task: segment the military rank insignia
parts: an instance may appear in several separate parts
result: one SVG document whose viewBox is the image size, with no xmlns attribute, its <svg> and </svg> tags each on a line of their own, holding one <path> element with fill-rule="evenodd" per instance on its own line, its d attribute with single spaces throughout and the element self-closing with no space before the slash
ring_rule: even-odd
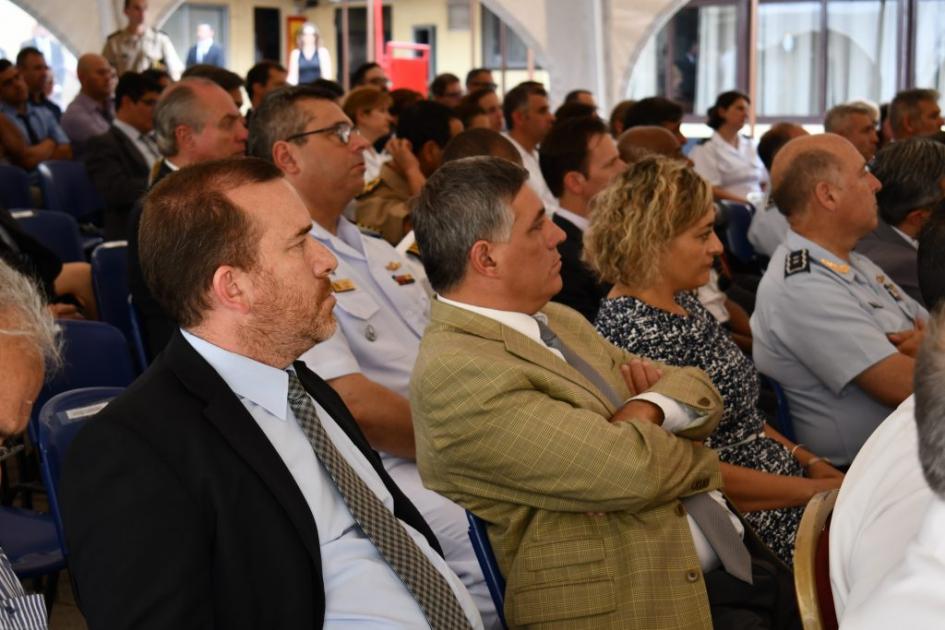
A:
<svg viewBox="0 0 945 630">
<path fill-rule="evenodd" d="M 892 281 L 887 281 L 884 275 L 881 274 L 876 277 L 877 282 L 883 285 L 883 286 L 895 301 L 902 301 L 902 295 L 900 291 L 896 285 Z"/>
<path fill-rule="evenodd" d="M 803 249 L 791 252 L 785 257 L 785 265 L 784 272 L 785 278 L 798 273 L 805 272 L 810 272 L 810 263 L 808 250 Z"/>
<path fill-rule="evenodd" d="M 334 293 L 342 293 L 352 291 L 356 288 L 353 282 L 349 279 L 339 279 L 331 282 L 331 288 Z"/>
<path fill-rule="evenodd" d="M 398 285 L 402 286 L 412 284 L 416 281 L 411 274 L 407 273 L 406 274 L 392 275 L 392 278 L 396 281 Z"/>
</svg>

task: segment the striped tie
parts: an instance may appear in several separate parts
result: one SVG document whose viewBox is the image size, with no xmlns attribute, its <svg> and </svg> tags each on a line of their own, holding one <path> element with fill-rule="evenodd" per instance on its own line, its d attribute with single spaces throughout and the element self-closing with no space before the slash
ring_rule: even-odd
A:
<svg viewBox="0 0 945 630">
<path fill-rule="evenodd" d="M 313 403 L 294 372 L 289 372 L 289 404 L 317 457 L 329 474 L 352 515 L 361 528 L 414 597 L 433 630 L 466 630 L 472 628 L 449 584 L 410 537 L 400 522 L 365 483 L 337 450 L 319 420 Z"/>
</svg>

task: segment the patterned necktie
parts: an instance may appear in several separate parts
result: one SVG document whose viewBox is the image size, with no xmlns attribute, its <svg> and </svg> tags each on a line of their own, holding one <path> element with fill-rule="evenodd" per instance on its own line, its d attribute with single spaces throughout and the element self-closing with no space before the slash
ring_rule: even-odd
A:
<svg viewBox="0 0 945 630">
<path fill-rule="evenodd" d="M 726 510 L 706 492 L 680 499 L 711 545 L 727 572 L 734 577 L 751 584 L 752 580 L 751 555 L 732 523 Z M 618 410 L 624 403 L 609 385 L 593 367 L 561 341 L 554 332 L 540 319 L 536 317 L 542 341 L 547 345 L 560 351 L 567 362 L 596 386 L 611 402 Z"/>
<path fill-rule="evenodd" d="M 289 373 L 289 404 L 317 457 L 329 474 L 354 519 L 414 597 L 433 630 L 467 630 L 471 627 L 450 585 L 410 537 L 400 522 L 365 483 L 335 447 L 317 416 L 315 407 L 294 371 Z"/>
</svg>

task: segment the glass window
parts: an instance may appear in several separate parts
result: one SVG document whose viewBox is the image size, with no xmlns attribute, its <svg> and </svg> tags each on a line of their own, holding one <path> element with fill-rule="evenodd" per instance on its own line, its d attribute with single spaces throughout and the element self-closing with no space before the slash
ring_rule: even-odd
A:
<svg viewBox="0 0 945 630">
<path fill-rule="evenodd" d="M 933 88 L 945 94 L 945 30 L 942 26 L 942 17 L 945 13 L 945 0 L 918 0 L 917 6 L 915 30 L 914 69 L 914 83 L 916 87 Z"/>
<path fill-rule="evenodd" d="M 735 5 L 704 5 L 681 9 L 657 35 L 649 40 L 642 51 L 632 74 L 628 91 L 629 98 L 638 99 L 659 94 L 665 95 L 682 104 L 687 112 L 705 112 L 713 103 L 718 93 L 737 87 L 740 60 L 738 54 L 738 28 L 737 11 Z"/>
<path fill-rule="evenodd" d="M 821 114 L 821 79 L 819 62 L 821 41 L 821 2 L 762 3 L 759 7 L 757 48 L 758 78 L 756 110 L 760 116 L 812 116 Z"/>
<path fill-rule="evenodd" d="M 527 65 L 527 47 L 524 41 L 495 14 L 482 4 L 481 9 L 482 52 L 483 60 L 482 66 L 497 69 L 502 67 L 502 42 L 504 37 L 506 51 L 506 68 L 513 69 L 525 69 Z M 536 61 L 535 68 L 539 67 Z"/>
<path fill-rule="evenodd" d="M 898 19 L 897 2 L 885 0 L 832 0 L 827 4 L 828 30 L 826 109 L 841 103 L 857 100 L 867 100 L 877 103 L 891 100 L 896 93 L 897 75 L 897 39 Z"/>
</svg>

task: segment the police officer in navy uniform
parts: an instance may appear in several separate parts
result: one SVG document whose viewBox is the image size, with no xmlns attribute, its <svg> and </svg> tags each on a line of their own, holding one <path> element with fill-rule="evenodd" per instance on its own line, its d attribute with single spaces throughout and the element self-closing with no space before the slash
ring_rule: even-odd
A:
<svg viewBox="0 0 945 630">
<path fill-rule="evenodd" d="M 386 471 L 418 508 L 441 542 L 446 560 L 471 593 L 488 628 L 497 616 L 468 537 L 468 526 L 463 508 L 422 486 L 416 466 L 413 428 L 408 397 L 410 377 L 429 316 L 430 304 L 425 273 L 411 266 L 407 259 L 377 233 L 363 230 L 342 216 L 346 206 L 363 188 L 364 162 L 362 152 L 369 144 L 358 134 L 331 94 L 309 86 L 297 86 L 270 93 L 255 111 L 250 128 L 250 153 L 276 163 L 302 198 L 313 220 L 310 234 L 334 254 L 338 263 L 331 280 L 337 302 L 333 312 L 339 326 L 334 336 L 312 348 L 300 358 L 309 365 L 317 366 L 318 372 L 341 396 L 373 448 L 381 453 Z"/>
<path fill-rule="evenodd" d="M 798 441 L 829 458 L 836 465 L 847 466 L 877 425 L 912 392 L 915 352 L 922 337 L 928 312 L 867 258 L 852 251 L 858 240 L 875 228 L 878 219 L 875 195 L 881 184 L 869 171 L 861 154 L 845 139 L 832 133 L 793 139 L 776 156 L 772 170 L 772 196 L 777 206 L 787 217 L 790 228 L 784 242 L 776 249 L 758 290 L 756 309 L 751 319 L 754 360 L 759 370 L 779 382 L 787 395 Z"/>
</svg>

